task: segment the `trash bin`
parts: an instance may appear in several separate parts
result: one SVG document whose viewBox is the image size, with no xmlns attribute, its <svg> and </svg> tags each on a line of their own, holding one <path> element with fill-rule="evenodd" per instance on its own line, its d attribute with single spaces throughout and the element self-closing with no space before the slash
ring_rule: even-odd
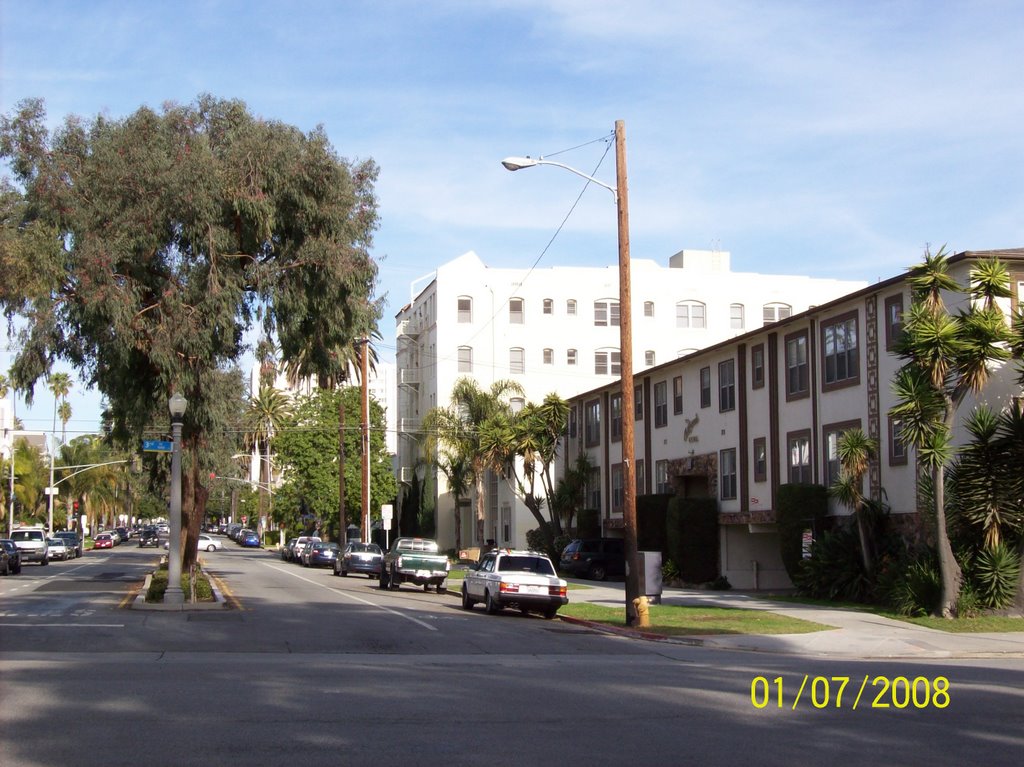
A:
<svg viewBox="0 0 1024 767">
<path fill-rule="evenodd" d="M 660 603 L 663 587 L 662 572 L 662 555 L 660 551 L 638 551 L 638 564 L 640 583 L 640 594 L 648 597 L 650 603 Z"/>
</svg>

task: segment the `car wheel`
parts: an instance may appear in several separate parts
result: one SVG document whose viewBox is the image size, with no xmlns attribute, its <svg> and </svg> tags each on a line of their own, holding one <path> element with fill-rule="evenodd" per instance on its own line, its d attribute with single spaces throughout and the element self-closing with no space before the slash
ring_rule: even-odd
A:
<svg viewBox="0 0 1024 767">
<path fill-rule="evenodd" d="M 215 546 L 211 544 L 207 546 L 207 552 L 211 552 L 215 551 Z"/>
<path fill-rule="evenodd" d="M 424 592 L 429 592 L 430 590 L 430 584 L 428 583 L 423 584 L 423 586 Z"/>
<path fill-rule="evenodd" d="M 549 607 L 544 610 L 543 614 L 545 619 L 549 620 L 553 619 L 556 615 L 559 610 L 555 607 Z"/>
<path fill-rule="evenodd" d="M 348 573 L 346 570 L 342 570 L 341 569 L 340 574 L 342 577 L 347 577 Z"/>
<path fill-rule="evenodd" d="M 49 562 L 48 558 L 44 557 L 40 562 L 40 566 L 45 566 L 49 564 Z"/>
<path fill-rule="evenodd" d="M 390 590 L 399 590 L 400 586 L 400 579 L 396 572 L 395 572 L 393 568 L 389 576 Z"/>
<path fill-rule="evenodd" d="M 607 575 L 606 569 L 604 565 L 595 563 L 591 565 L 588 576 L 591 580 L 600 581 L 604 581 Z"/>
<path fill-rule="evenodd" d="M 379 586 L 381 590 L 385 590 L 390 588 L 389 580 L 386 572 L 382 568 L 379 578 Z"/>
<path fill-rule="evenodd" d="M 447 587 L 445 583 L 440 583 L 436 585 L 436 590 L 438 594 L 442 594 L 447 593 Z"/>
<path fill-rule="evenodd" d="M 468 591 L 464 584 L 461 592 L 462 600 L 462 608 L 466 610 L 471 610 L 476 602 L 469 597 Z"/>
<path fill-rule="evenodd" d="M 487 613 L 492 615 L 497 613 L 502 609 L 500 604 L 493 599 L 490 590 L 485 593 L 485 609 Z"/>
</svg>

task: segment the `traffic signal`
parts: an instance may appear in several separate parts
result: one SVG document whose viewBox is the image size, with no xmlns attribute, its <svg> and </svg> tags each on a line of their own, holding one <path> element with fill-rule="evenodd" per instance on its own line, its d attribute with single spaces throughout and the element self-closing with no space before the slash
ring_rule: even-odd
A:
<svg viewBox="0 0 1024 767">
<path fill-rule="evenodd" d="M 76 500 L 73 503 L 73 509 L 76 513 L 77 512 L 79 508 L 79 502 L 80 501 Z"/>
</svg>

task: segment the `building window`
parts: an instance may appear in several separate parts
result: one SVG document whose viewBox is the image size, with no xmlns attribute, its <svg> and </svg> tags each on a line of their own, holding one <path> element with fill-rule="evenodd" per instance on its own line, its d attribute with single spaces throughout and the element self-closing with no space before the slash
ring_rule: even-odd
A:
<svg viewBox="0 0 1024 767">
<path fill-rule="evenodd" d="M 643 390 L 642 386 L 634 386 L 633 392 L 634 396 L 634 419 L 637 421 L 643 420 L 645 411 Z"/>
<path fill-rule="evenodd" d="M 888 438 L 889 449 L 888 453 L 890 466 L 906 465 L 908 461 L 907 450 L 907 446 L 902 437 L 902 427 L 901 420 L 890 416 L 888 420 Z"/>
<path fill-rule="evenodd" d="M 503 503 L 501 509 L 502 543 L 508 543 L 511 541 L 511 506 L 507 503 Z"/>
<path fill-rule="evenodd" d="M 655 462 L 655 491 L 660 494 L 669 493 L 672 491 L 669 481 L 669 464 L 668 460 L 660 460 Z"/>
<path fill-rule="evenodd" d="M 635 475 L 636 495 L 643 495 L 647 494 L 647 485 L 645 473 L 645 465 L 643 459 L 637 459 L 635 466 Z"/>
<path fill-rule="evenodd" d="M 569 316 L 575 316 L 577 313 L 577 304 L 576 300 L 572 299 L 568 299 L 566 303 L 566 314 Z"/>
<path fill-rule="evenodd" d="M 787 435 L 788 461 L 788 479 L 790 483 L 801 483 L 808 484 L 812 482 L 810 451 L 810 435 L 809 431 L 791 433 Z"/>
<path fill-rule="evenodd" d="M 754 438 L 753 445 L 753 460 L 754 482 L 763 482 L 767 480 L 767 458 L 766 437 Z"/>
<path fill-rule="evenodd" d="M 591 470 L 587 484 L 587 498 L 589 508 L 600 511 L 601 507 L 601 475 L 599 466 Z"/>
<path fill-rule="evenodd" d="M 655 317 L 654 306 L 654 301 L 644 301 L 644 317 Z"/>
<path fill-rule="evenodd" d="M 841 474 L 841 465 L 838 446 L 841 438 L 844 433 L 852 428 L 860 428 L 860 421 L 851 421 L 837 424 L 826 425 L 823 429 L 825 456 L 825 486 L 830 488 L 839 481 Z"/>
<path fill-rule="evenodd" d="M 727 412 L 735 409 L 735 364 L 733 359 L 721 362 L 718 366 L 719 388 L 719 408 L 720 412 Z"/>
<path fill-rule="evenodd" d="M 654 424 L 656 428 L 665 427 L 668 423 L 667 381 L 662 381 L 654 384 L 653 390 L 654 404 Z"/>
<path fill-rule="evenodd" d="M 572 407 L 569 412 L 568 424 L 567 425 L 569 439 L 576 439 L 578 432 L 578 420 L 577 409 L 576 407 Z"/>
<path fill-rule="evenodd" d="M 618 301 L 594 301 L 594 326 L 620 326 L 620 306 Z"/>
<path fill-rule="evenodd" d="M 621 393 L 610 394 L 609 403 L 609 418 L 610 440 L 614 442 L 621 441 L 622 431 L 622 400 Z"/>
<path fill-rule="evenodd" d="M 574 366 L 577 364 L 577 349 L 567 349 L 567 365 Z"/>
<path fill-rule="evenodd" d="M 785 337 L 786 359 L 786 392 L 787 400 L 809 396 L 809 371 L 807 351 L 808 340 L 806 331 Z"/>
<path fill-rule="evenodd" d="M 542 307 L 542 311 L 544 315 L 553 315 L 553 299 L 547 298 L 543 300 Z"/>
<path fill-rule="evenodd" d="M 525 374 L 525 352 L 523 348 L 517 348 L 511 348 L 509 362 L 511 374 Z"/>
<path fill-rule="evenodd" d="M 624 497 L 624 488 L 623 465 L 620 463 L 612 466 L 610 475 L 611 483 L 611 496 L 612 506 L 611 511 L 614 513 L 622 513 Z"/>
<path fill-rule="evenodd" d="M 857 313 L 853 312 L 822 325 L 823 382 L 825 390 L 859 383 L 859 352 L 857 330 Z"/>
<path fill-rule="evenodd" d="M 751 347 L 751 385 L 753 389 L 763 388 L 765 380 L 764 344 L 759 344 Z"/>
<path fill-rule="evenodd" d="M 745 327 L 744 320 L 744 305 L 735 303 L 730 305 L 730 329 L 742 329 Z"/>
<path fill-rule="evenodd" d="M 704 304 L 696 301 L 686 301 L 677 303 L 676 308 L 677 327 L 684 328 L 702 329 L 706 327 L 705 315 L 706 309 Z"/>
<path fill-rule="evenodd" d="M 553 358 L 554 354 L 553 349 L 545 348 L 543 351 L 543 364 L 548 365 L 553 364 Z"/>
<path fill-rule="evenodd" d="M 458 348 L 458 372 L 463 373 L 473 373 L 473 347 L 463 346 Z"/>
<path fill-rule="evenodd" d="M 526 402 L 524 398 L 518 397 L 510 398 L 509 403 L 510 410 L 514 413 L 518 413 L 524 409 Z"/>
<path fill-rule="evenodd" d="M 645 350 L 645 366 L 654 366 L 655 364 L 656 355 L 654 350 Z"/>
<path fill-rule="evenodd" d="M 524 324 L 525 318 L 524 300 L 521 298 L 509 298 L 509 322 L 512 324 Z"/>
<path fill-rule="evenodd" d="M 472 297 L 462 296 L 457 299 L 458 315 L 458 323 L 472 323 Z"/>
<path fill-rule="evenodd" d="M 700 407 L 705 408 L 710 407 L 711 401 L 711 374 L 710 367 L 705 367 L 700 369 Z"/>
<path fill-rule="evenodd" d="M 617 376 L 621 374 L 621 357 L 619 351 L 597 351 L 595 354 L 595 374 L 602 375 L 613 375 Z"/>
<path fill-rule="evenodd" d="M 792 312 L 791 306 L 783 303 L 770 303 L 763 306 L 763 324 L 769 324 L 791 317 Z"/>
<path fill-rule="evenodd" d="M 683 381 L 682 376 L 677 376 L 673 378 L 673 412 L 676 416 L 683 412 Z"/>
<path fill-rule="evenodd" d="M 737 498 L 737 482 L 736 451 L 733 447 L 732 449 L 720 450 L 719 463 L 720 472 L 719 477 L 719 484 L 720 498 L 723 500 L 729 500 Z"/>
<path fill-rule="evenodd" d="M 600 444 L 600 400 L 593 400 L 586 403 L 585 408 L 585 423 L 584 427 L 585 437 L 585 442 L 588 447 L 595 446 Z"/>
<path fill-rule="evenodd" d="M 903 332 L 903 298 L 902 294 L 898 294 L 885 299 L 884 303 L 885 319 L 885 342 L 887 351 L 893 351 Z"/>
</svg>

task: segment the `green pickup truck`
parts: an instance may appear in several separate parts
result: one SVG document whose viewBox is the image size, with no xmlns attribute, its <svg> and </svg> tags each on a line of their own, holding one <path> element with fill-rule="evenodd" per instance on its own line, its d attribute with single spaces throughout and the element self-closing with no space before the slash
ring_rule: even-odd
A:
<svg viewBox="0 0 1024 767">
<path fill-rule="evenodd" d="M 428 592 L 432 586 L 440 593 L 446 592 L 449 563 L 447 556 L 440 553 L 436 541 L 422 538 L 400 537 L 394 541 L 389 551 L 384 555 L 380 576 L 380 588 L 395 590 L 403 583 L 412 583 L 423 586 L 424 590 Z"/>
</svg>

